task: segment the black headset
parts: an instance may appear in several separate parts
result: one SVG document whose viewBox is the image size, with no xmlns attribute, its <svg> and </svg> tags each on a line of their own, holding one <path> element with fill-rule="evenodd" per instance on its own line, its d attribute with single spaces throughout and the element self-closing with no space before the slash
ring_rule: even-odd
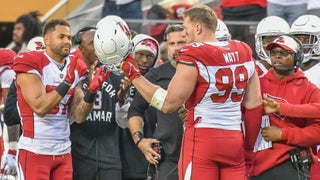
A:
<svg viewBox="0 0 320 180">
<path fill-rule="evenodd" d="M 90 26 L 86 26 L 88 27 L 84 27 L 77 32 L 73 37 L 72 40 L 73 38 L 73 45 L 76 45 L 81 44 L 81 34 L 86 31 L 94 29 L 95 31 L 96 29 L 97 28 Z"/>
<path fill-rule="evenodd" d="M 284 34 L 284 36 L 286 36 L 290 37 L 295 40 L 296 43 L 298 44 L 299 48 L 295 54 L 294 59 L 295 67 L 298 68 L 301 64 L 304 58 L 303 47 L 302 43 L 301 42 L 298 38 L 291 34 Z"/>
</svg>

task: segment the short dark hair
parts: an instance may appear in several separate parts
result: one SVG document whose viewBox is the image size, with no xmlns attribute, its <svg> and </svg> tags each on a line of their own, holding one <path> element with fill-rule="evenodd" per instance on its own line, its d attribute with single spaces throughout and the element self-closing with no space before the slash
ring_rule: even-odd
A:
<svg viewBox="0 0 320 180">
<path fill-rule="evenodd" d="M 172 32 L 180 32 L 184 30 L 184 26 L 181 24 L 171 24 L 167 26 L 164 33 L 164 41 L 167 41 L 167 35 Z"/>
<path fill-rule="evenodd" d="M 96 27 L 88 26 L 82 28 L 73 36 L 72 40 L 74 45 L 81 44 L 81 37 L 82 33 L 83 33 L 90 30 L 96 30 Z"/>
<path fill-rule="evenodd" d="M 60 19 L 56 19 L 52 20 L 45 24 L 43 32 L 43 36 L 44 36 L 50 31 L 52 31 L 56 29 L 54 28 L 58 25 L 66 26 L 70 27 L 69 23 L 67 21 Z"/>
<path fill-rule="evenodd" d="M 166 17 L 169 13 L 169 11 L 162 6 L 158 4 L 154 4 L 147 12 L 147 18 L 150 19 L 166 19 Z"/>
</svg>

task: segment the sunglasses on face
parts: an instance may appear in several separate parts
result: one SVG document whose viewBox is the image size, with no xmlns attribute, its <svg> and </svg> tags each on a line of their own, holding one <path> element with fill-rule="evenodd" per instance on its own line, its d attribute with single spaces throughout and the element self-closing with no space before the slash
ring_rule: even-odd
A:
<svg viewBox="0 0 320 180">
<path fill-rule="evenodd" d="M 270 56 L 277 56 L 275 55 L 279 54 L 284 57 L 288 56 L 289 55 L 293 54 L 293 52 L 291 51 L 287 51 L 283 50 L 285 51 L 280 51 L 270 50 Z"/>
</svg>

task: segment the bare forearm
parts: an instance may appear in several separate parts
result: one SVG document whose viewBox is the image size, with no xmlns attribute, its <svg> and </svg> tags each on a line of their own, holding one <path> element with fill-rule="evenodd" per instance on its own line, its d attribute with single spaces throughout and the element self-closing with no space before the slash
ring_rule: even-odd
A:
<svg viewBox="0 0 320 180">
<path fill-rule="evenodd" d="M 65 86 L 67 87 L 63 89 L 63 95 L 60 95 L 57 90 L 57 87 L 44 87 L 41 80 L 40 79 L 37 75 L 32 74 L 22 73 L 23 74 L 18 74 L 17 77 L 16 81 L 25 100 L 33 111 L 34 112 L 38 115 L 42 117 L 44 116 L 50 111 L 58 105 L 69 89 L 71 87 Z M 60 87 L 61 83 L 58 87 Z"/>
<path fill-rule="evenodd" d="M 137 116 L 132 116 L 134 117 L 129 118 L 128 123 L 128 127 L 131 133 L 132 134 L 133 134 L 137 131 L 143 132 L 143 119 L 141 117 Z"/>
<path fill-rule="evenodd" d="M 44 116 L 50 111 L 54 108 L 59 105 L 62 99 L 62 98 L 56 91 L 52 91 L 52 92 L 45 94 L 37 98 L 32 105 L 30 104 L 31 107 L 34 112 L 38 115 L 42 117 Z"/>
<path fill-rule="evenodd" d="M 71 121 L 76 121 L 74 122 L 80 123 L 84 122 L 91 111 L 92 111 L 93 103 L 88 103 L 83 100 L 84 96 L 83 92 L 81 88 L 83 86 L 79 85 L 75 88 L 75 90 L 74 95 L 72 101 L 71 99 L 70 113 L 70 117 Z"/>
<path fill-rule="evenodd" d="M 91 102 L 90 104 L 83 101 L 78 107 L 76 107 L 75 111 L 77 112 L 73 113 L 74 117 L 74 120 L 78 123 L 84 123 L 82 122 L 86 121 L 87 116 L 91 113 L 93 105 Z"/>
<path fill-rule="evenodd" d="M 243 102 L 242 104 L 245 108 L 250 109 L 254 108 L 262 104 L 262 100 L 260 87 L 260 83 L 259 78 L 256 71 L 255 70 L 254 74 L 251 79 L 250 79 L 245 91 L 246 91 Z"/>
</svg>

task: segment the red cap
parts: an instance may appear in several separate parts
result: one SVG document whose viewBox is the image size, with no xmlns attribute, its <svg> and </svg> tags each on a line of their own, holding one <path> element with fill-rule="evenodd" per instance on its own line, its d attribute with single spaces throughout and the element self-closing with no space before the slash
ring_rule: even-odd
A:
<svg viewBox="0 0 320 180">
<path fill-rule="evenodd" d="M 269 43 L 266 47 L 267 50 L 270 50 L 276 46 L 278 46 L 284 49 L 285 50 L 289 51 L 293 51 L 296 54 L 299 49 L 299 44 L 292 38 L 288 36 L 282 35 L 284 36 L 280 36 L 273 41 L 274 42 Z"/>
</svg>

